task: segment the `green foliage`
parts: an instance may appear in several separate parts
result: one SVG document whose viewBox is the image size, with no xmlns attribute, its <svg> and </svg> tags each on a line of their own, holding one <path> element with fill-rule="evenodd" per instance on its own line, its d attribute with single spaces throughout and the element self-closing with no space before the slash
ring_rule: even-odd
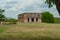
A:
<svg viewBox="0 0 60 40">
<path fill-rule="evenodd" d="M 5 17 L 2 13 L 5 11 L 0 9 L 0 22 L 3 21 L 4 21 Z"/>
<path fill-rule="evenodd" d="M 6 22 L 9 24 L 17 24 L 15 23 L 19 21 L 18 20 L 13 18 L 9 18 L 5 19 L 5 23 Z"/>
<path fill-rule="evenodd" d="M 0 14 L 6 11 L 1 9 L 0 10 Z"/>
<path fill-rule="evenodd" d="M 0 22 L 3 21 L 4 21 L 5 17 L 3 14 L 0 14 Z"/>
<path fill-rule="evenodd" d="M 47 3 L 49 7 L 52 7 L 55 2 L 55 0 L 46 0 L 45 3 Z"/>
<path fill-rule="evenodd" d="M 42 15 L 42 22 L 49 23 L 54 23 L 54 19 L 53 15 L 48 12 L 43 12 Z"/>
</svg>

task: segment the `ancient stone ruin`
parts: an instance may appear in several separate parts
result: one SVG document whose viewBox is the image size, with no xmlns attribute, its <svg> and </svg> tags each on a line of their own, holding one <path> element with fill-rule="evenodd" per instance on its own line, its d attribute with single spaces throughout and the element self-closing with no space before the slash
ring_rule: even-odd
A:
<svg viewBox="0 0 60 40">
<path fill-rule="evenodd" d="M 23 22 L 27 23 L 28 22 L 41 22 L 42 17 L 41 13 L 23 13 L 18 15 L 18 20 L 19 22 Z"/>
</svg>

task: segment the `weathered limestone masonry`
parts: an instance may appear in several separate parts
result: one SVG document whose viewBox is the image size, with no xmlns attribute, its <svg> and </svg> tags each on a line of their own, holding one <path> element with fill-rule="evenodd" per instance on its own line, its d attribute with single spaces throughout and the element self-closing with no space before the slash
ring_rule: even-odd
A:
<svg viewBox="0 0 60 40">
<path fill-rule="evenodd" d="M 27 23 L 28 22 L 41 22 L 42 17 L 41 13 L 23 13 L 18 15 L 18 20 L 19 22 L 23 22 Z"/>
</svg>

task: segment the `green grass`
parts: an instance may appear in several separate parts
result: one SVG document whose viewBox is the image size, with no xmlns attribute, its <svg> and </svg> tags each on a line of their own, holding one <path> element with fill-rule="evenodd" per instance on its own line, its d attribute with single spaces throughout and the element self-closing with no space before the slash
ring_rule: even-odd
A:
<svg viewBox="0 0 60 40">
<path fill-rule="evenodd" d="M 4 27 L 4 24 L 1 30 L 5 30 L 2 32 L 1 32 L 0 36 L 0 40 L 60 40 L 60 24 L 54 24 L 40 23 L 19 23 L 21 24 L 11 25 L 5 25 Z M 6 30 L 6 28 L 7 28 L 7 29 Z"/>
<path fill-rule="evenodd" d="M 6 28 L 2 26 L 0 26 L 0 33 L 4 31 Z"/>
<path fill-rule="evenodd" d="M 55 18 L 55 23 L 56 23 L 60 24 L 60 18 Z"/>
<path fill-rule="evenodd" d="M 7 25 L 0 25 L 0 33 L 4 32 L 5 30 L 9 28 L 9 26 Z"/>
<path fill-rule="evenodd" d="M 4 31 L 6 28 L 0 27 L 0 33 Z"/>
</svg>

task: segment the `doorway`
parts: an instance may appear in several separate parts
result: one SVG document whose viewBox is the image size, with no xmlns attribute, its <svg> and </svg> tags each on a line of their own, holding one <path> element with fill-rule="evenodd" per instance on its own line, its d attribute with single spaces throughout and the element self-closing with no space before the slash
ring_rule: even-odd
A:
<svg viewBox="0 0 60 40">
<path fill-rule="evenodd" d="M 36 18 L 36 22 L 38 22 L 38 18 Z"/>
<path fill-rule="evenodd" d="M 28 21 L 29 23 L 29 19 L 28 17 Z"/>
<path fill-rule="evenodd" d="M 31 21 L 34 22 L 34 18 L 32 18 Z"/>
</svg>

